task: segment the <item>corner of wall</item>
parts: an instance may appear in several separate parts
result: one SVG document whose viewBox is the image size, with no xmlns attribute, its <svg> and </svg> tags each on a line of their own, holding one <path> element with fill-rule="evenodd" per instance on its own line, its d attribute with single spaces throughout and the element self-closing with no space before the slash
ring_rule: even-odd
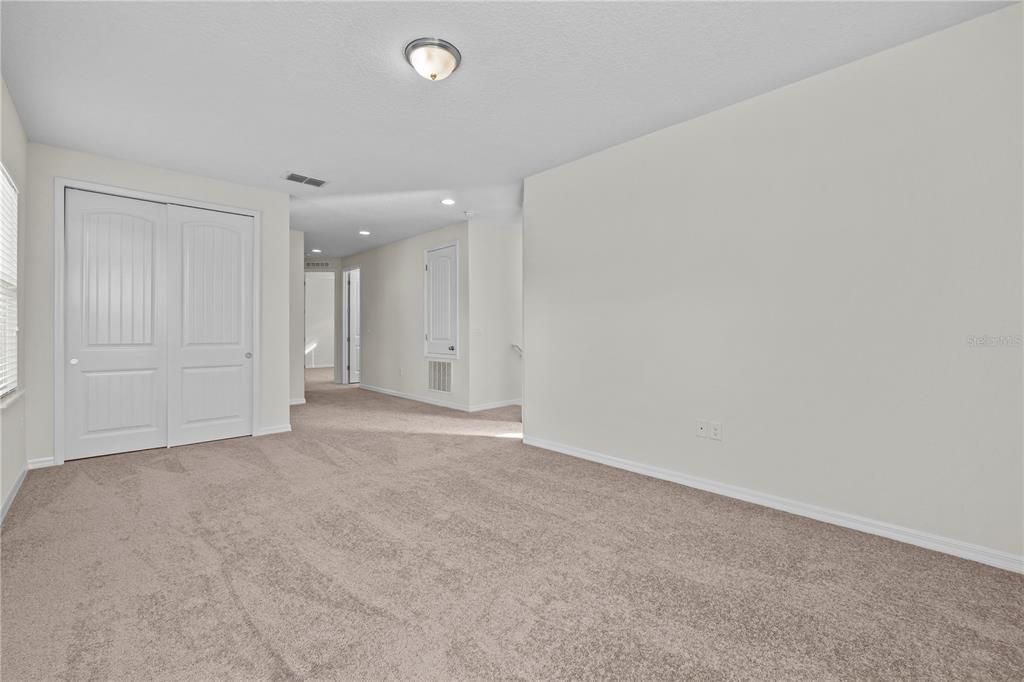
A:
<svg viewBox="0 0 1024 682">
<path fill-rule="evenodd" d="M 290 246 L 289 257 L 289 401 L 291 406 L 304 403 L 304 307 L 305 303 L 304 292 L 304 272 L 305 268 L 304 249 L 304 232 L 292 229 L 289 234 Z"/>
</svg>

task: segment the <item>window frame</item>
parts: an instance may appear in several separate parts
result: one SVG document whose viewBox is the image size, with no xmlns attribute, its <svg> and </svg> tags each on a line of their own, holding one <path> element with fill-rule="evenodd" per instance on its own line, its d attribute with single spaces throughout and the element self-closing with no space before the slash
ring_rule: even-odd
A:
<svg viewBox="0 0 1024 682">
<path fill-rule="evenodd" d="M 13 178 L 2 163 L 0 165 L 0 237 L 2 241 L 4 230 L 13 229 L 13 272 L 5 278 L 2 259 L 0 263 L 0 295 L 5 297 L 10 296 L 13 309 L 13 358 L 6 347 L 0 357 L 0 367 L 6 361 L 13 361 L 13 377 L 6 383 L 0 383 L 0 401 L 7 399 L 16 394 L 20 387 L 20 327 L 19 323 L 20 305 L 19 240 L 19 200 L 20 192 Z M 5 196 L 8 192 L 8 186 L 13 204 L 13 224 L 9 225 L 4 220 L 2 205 L 7 201 Z M 6 323 L 8 318 L 6 313 L 0 316 L 0 338 L 5 338 L 9 332 Z"/>
</svg>

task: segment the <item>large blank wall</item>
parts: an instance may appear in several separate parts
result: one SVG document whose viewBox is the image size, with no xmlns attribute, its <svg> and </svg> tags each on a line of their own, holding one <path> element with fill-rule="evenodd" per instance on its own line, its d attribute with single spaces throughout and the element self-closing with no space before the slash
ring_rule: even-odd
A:
<svg viewBox="0 0 1024 682">
<path fill-rule="evenodd" d="M 531 177 L 525 184 L 525 426 L 527 439 L 612 456 L 1017 555 L 1022 554 L 1022 353 L 1019 343 L 973 348 L 968 336 L 1022 334 L 1021 17 L 1019 4 L 750 100 Z M 720 419 L 725 436 L 721 442 L 695 438 L 695 420 Z"/>
</svg>

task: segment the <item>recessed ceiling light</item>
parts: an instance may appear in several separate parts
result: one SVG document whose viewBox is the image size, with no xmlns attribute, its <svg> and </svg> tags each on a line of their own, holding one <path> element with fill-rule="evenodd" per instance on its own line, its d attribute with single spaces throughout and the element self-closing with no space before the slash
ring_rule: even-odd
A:
<svg viewBox="0 0 1024 682">
<path fill-rule="evenodd" d="M 442 39 L 425 37 L 414 40 L 407 44 L 404 51 L 407 61 L 423 78 L 433 81 L 440 81 L 451 75 L 459 67 L 461 60 L 461 55 L 458 49 L 450 43 Z"/>
<path fill-rule="evenodd" d="M 450 198 L 445 198 L 441 200 L 441 204 L 448 206 L 454 205 L 456 203 L 454 199 Z"/>
<path fill-rule="evenodd" d="M 312 249 L 312 253 L 318 254 L 323 252 L 322 251 L 321 249 L 320 249 Z"/>
<path fill-rule="evenodd" d="M 358 232 L 360 233 L 358 234 L 365 236 L 367 236 L 371 234 L 369 231 L 363 230 Z"/>
</svg>

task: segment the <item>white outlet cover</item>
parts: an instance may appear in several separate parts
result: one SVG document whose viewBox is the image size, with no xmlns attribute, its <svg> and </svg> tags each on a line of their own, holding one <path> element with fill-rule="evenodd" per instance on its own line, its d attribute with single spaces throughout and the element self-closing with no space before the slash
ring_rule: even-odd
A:
<svg viewBox="0 0 1024 682">
<path fill-rule="evenodd" d="M 696 425 L 696 436 L 699 438 L 708 438 L 708 422 L 705 420 L 697 420 Z"/>
<path fill-rule="evenodd" d="M 709 423 L 709 438 L 720 441 L 722 440 L 722 426 L 721 422 L 713 421 Z"/>
</svg>

